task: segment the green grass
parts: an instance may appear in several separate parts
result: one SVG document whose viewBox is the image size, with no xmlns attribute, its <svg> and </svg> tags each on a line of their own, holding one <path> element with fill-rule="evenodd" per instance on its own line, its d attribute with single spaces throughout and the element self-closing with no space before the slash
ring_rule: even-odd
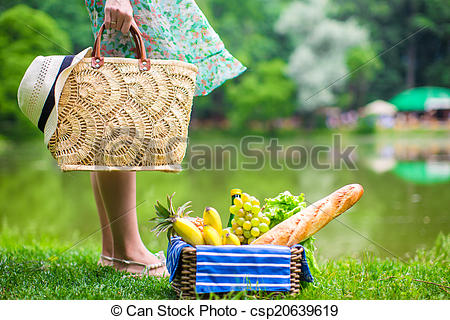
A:
<svg viewBox="0 0 450 320">
<path fill-rule="evenodd" d="M 176 299 L 178 295 L 171 289 L 167 279 L 147 278 L 129 278 L 109 267 L 101 267 L 97 265 L 98 251 L 90 248 L 68 250 L 64 252 L 65 248 L 52 248 L 47 245 L 14 246 L 9 242 L 1 241 L 0 256 L 0 299 Z M 450 245 L 450 235 L 445 236 L 441 235 L 432 249 L 419 252 L 405 263 L 389 259 L 381 260 L 368 254 L 361 259 L 349 258 L 331 260 L 321 265 L 321 273 L 315 275 L 316 281 L 314 285 L 308 285 L 296 297 L 282 296 L 276 298 L 285 299 L 450 299 L 450 271 L 448 261 L 448 256 Z M 237 293 L 226 295 L 228 299 L 243 299 L 266 298 L 268 296 L 253 296 Z"/>
</svg>

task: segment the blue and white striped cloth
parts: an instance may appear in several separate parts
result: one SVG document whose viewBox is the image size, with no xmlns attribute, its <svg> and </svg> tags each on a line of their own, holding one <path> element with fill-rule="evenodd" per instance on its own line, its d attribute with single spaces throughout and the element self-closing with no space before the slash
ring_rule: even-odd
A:
<svg viewBox="0 0 450 320">
<path fill-rule="evenodd" d="M 177 236 L 176 237 L 172 237 L 169 242 L 168 246 L 166 262 L 166 266 L 170 275 L 169 280 L 171 282 L 172 282 L 175 276 L 178 266 L 181 255 L 182 249 L 189 246 L 192 247 L 192 246 L 181 239 L 181 237 Z"/>
<path fill-rule="evenodd" d="M 198 293 L 240 291 L 247 290 L 284 291 L 290 291 L 290 248 L 281 246 L 266 245 L 238 246 L 202 246 L 196 246 L 197 252 L 196 292 Z"/>
<path fill-rule="evenodd" d="M 277 291 L 290 291 L 290 248 L 284 246 L 264 245 L 238 246 L 211 246 L 203 245 L 196 247 L 197 253 L 196 288 L 197 293 L 224 292 L 250 290 Z M 177 268 L 182 248 L 190 246 L 178 237 L 173 237 L 170 242 L 168 250 L 167 267 L 170 274 L 170 281 L 172 281 Z M 306 260 L 305 255 L 303 253 L 302 266 L 302 281 L 313 282 Z"/>
</svg>

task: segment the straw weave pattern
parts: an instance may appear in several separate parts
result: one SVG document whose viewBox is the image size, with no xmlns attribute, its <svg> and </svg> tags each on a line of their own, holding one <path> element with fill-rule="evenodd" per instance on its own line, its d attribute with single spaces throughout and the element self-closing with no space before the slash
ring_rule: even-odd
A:
<svg viewBox="0 0 450 320">
<path fill-rule="evenodd" d="M 63 87 L 58 106 L 58 121 L 56 130 L 49 143 L 48 148 L 63 170 L 147 170 L 180 171 L 179 166 L 185 154 L 188 130 L 197 69 L 194 65 L 178 61 L 168 60 L 153 60 L 149 71 L 139 71 L 138 60 L 125 58 L 105 58 L 104 65 L 97 69 L 92 68 L 90 59 L 85 58 L 72 71 Z"/>
</svg>

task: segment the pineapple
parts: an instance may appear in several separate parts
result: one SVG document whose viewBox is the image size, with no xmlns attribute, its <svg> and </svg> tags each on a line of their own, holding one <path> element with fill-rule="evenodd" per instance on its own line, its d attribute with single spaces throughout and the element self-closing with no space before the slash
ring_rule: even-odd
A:
<svg viewBox="0 0 450 320">
<path fill-rule="evenodd" d="M 202 232 L 203 232 L 204 220 L 203 218 L 197 217 L 185 217 L 189 220 Z"/>
<path fill-rule="evenodd" d="M 177 208 L 176 213 L 173 206 L 173 198 L 175 194 L 174 192 L 171 196 L 167 196 L 167 208 L 162 205 L 158 200 L 155 205 L 156 217 L 149 220 L 158 224 L 150 231 L 155 232 L 157 236 L 162 232 L 166 232 L 169 239 L 175 233 L 182 237 L 183 240 L 194 246 L 204 244 L 202 233 L 198 227 L 192 222 L 188 216 L 191 211 L 187 211 L 191 205 L 190 201 Z"/>
</svg>

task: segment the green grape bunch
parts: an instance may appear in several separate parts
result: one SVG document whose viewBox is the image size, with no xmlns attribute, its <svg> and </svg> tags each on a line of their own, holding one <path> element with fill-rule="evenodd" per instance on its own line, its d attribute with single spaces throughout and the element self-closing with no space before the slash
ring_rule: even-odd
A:
<svg viewBox="0 0 450 320">
<path fill-rule="evenodd" d="M 257 238 L 265 233 L 269 230 L 270 218 L 261 211 L 259 199 L 246 193 L 242 193 L 241 197 L 235 197 L 233 200 L 233 205 L 230 206 L 230 211 L 234 216 L 231 222 L 232 233 L 234 233 L 239 239 L 242 244 L 249 244 Z"/>
</svg>

